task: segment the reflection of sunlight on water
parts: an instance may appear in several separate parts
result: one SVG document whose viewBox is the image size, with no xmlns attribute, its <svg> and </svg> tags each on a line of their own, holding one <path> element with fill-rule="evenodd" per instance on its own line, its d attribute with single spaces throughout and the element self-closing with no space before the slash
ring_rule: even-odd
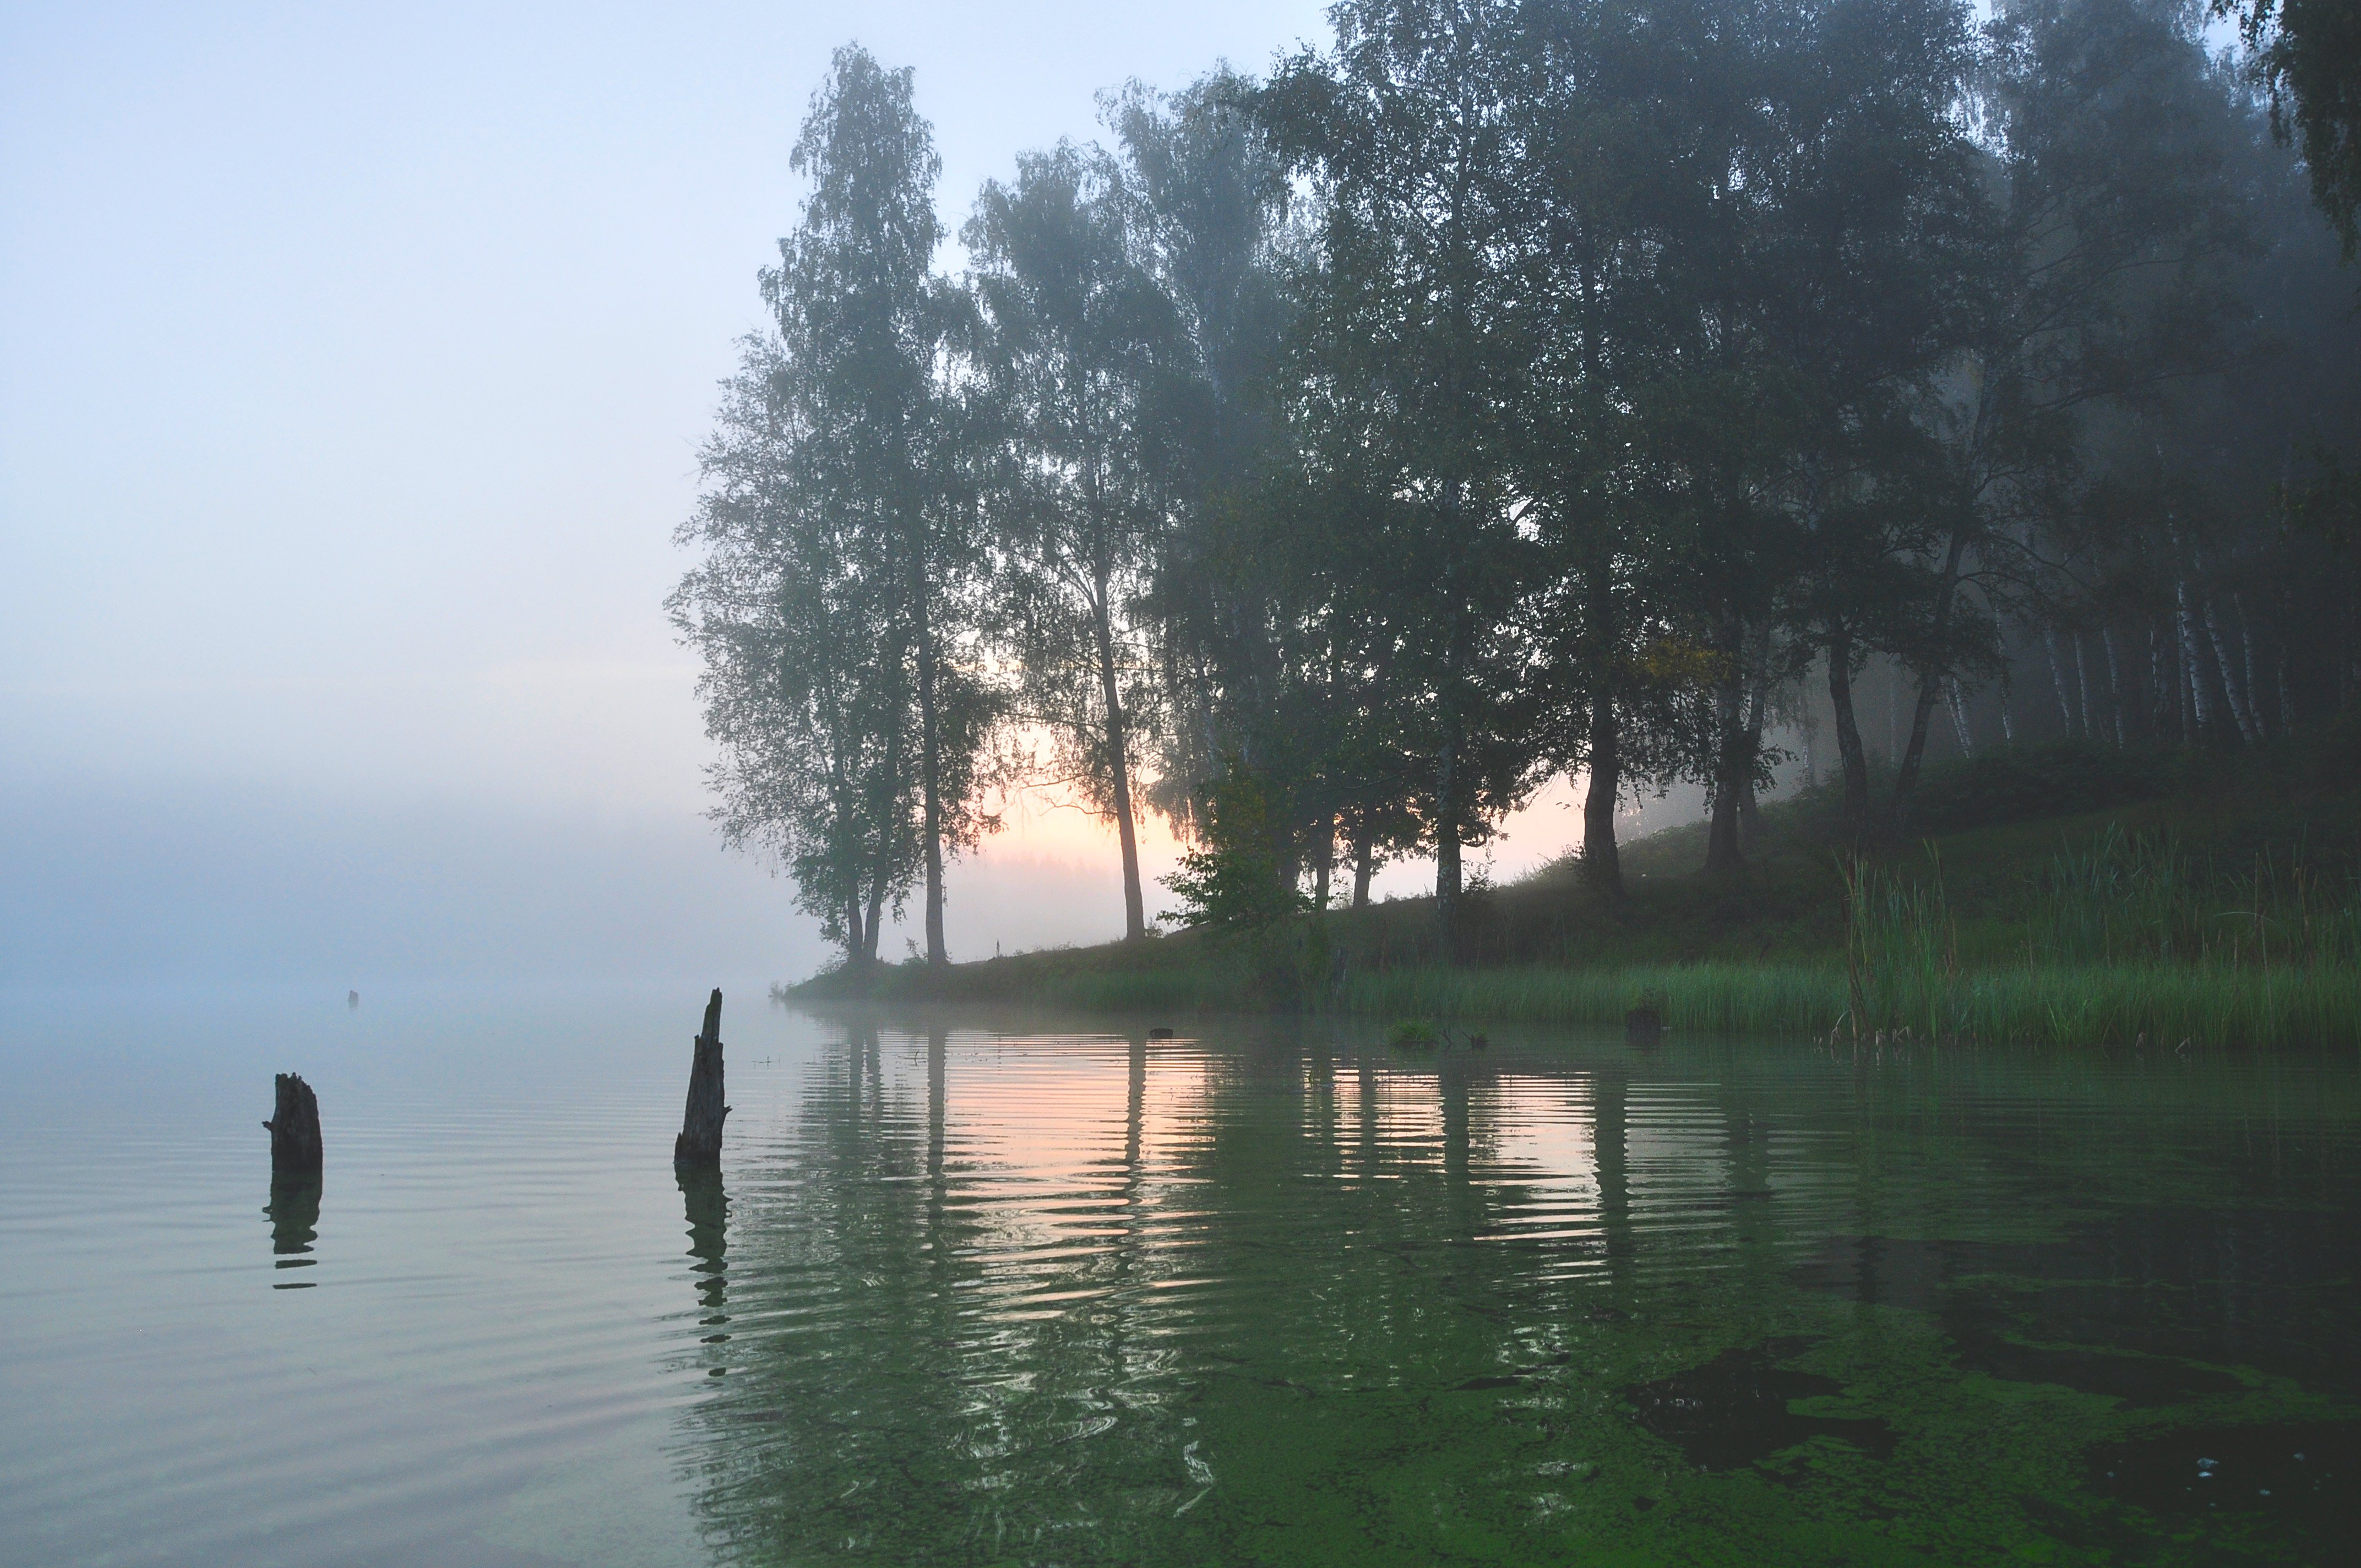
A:
<svg viewBox="0 0 2361 1568">
<path fill-rule="evenodd" d="M 798 1081 L 732 1179 L 729 1343 L 714 1349 L 729 1376 L 690 1414 L 687 1430 L 711 1527 L 789 1557 L 825 1547 L 886 1559 L 1018 1530 L 1034 1541 L 1225 1517 L 1230 1492 L 1254 1484 L 1248 1431 L 1306 1419 L 1360 1420 L 1324 1401 L 1348 1394 L 1425 1404 L 1440 1391 L 1484 1396 L 1467 1413 L 1477 1417 L 1574 1356 L 1586 1325 L 1625 1321 L 1648 1281 L 1728 1270 L 1741 1253 L 1770 1245 L 1740 1182 L 1768 1189 L 1768 1145 L 1721 1087 L 1634 1068 L 1617 1051 L 1600 1064 L 1506 1049 L 1409 1058 L 1251 1025 L 1222 1043 L 1107 1035 L 1049 1036 L 902 1033 L 848 1025 L 792 1070 Z M 1555 1492 L 1532 1503 L 1537 1518 L 1573 1507 Z"/>
<path fill-rule="evenodd" d="M 95 1543 L 85 1555 L 291 1564 L 312 1541 L 390 1562 L 475 1562 L 493 1544 L 581 1564 L 872 1561 L 1432 1563 L 1475 1541 L 1495 1557 L 1753 1560 L 1715 1518 L 1776 1534 L 1909 1517 L 1981 1562 L 2045 1539 L 2026 1496 L 2073 1511 L 2083 1450 L 2122 1439 L 2112 1387 L 2138 1390 L 2144 1431 L 2270 1422 L 2269 1400 L 2356 1387 L 2350 1296 L 2356 1110 L 2352 1064 L 2240 1057 L 2155 1063 L 1948 1050 L 1852 1061 L 1814 1047 L 1677 1041 L 1642 1056 L 1613 1040 L 1499 1030 L 1488 1052 L 1377 1049 L 1352 1028 L 1264 1019 L 1205 1020 L 1203 1038 L 887 1029 L 753 1008 L 730 1027 L 731 1135 L 720 1180 L 681 1182 L 669 1165 L 693 1005 L 373 1003 L 348 1017 L 341 986 L 313 1009 L 77 1020 L 70 1049 L 2 1057 L 0 1396 L 38 1420 L 0 1422 L 0 1517 Z M 332 1137 L 327 1195 L 269 1190 L 256 1099 L 291 1049 L 316 1071 Z M 1685 1460 L 1682 1421 L 1641 1420 L 1637 1394 L 1752 1408 L 1745 1447 L 1819 1434 L 1769 1463 L 1781 1485 Z M 2064 1269 L 2037 1316 L 2011 1319 L 2049 1268 Z M 1891 1543 L 1869 1528 L 1837 1544 L 1872 1561 Z M 2165 1402 L 2202 1386 L 2203 1418 Z"/>
<path fill-rule="evenodd" d="M 1476 1103 L 1490 1152 L 1489 1168 L 1480 1179 L 1499 1190 L 1488 1238 L 1514 1237 L 1532 1242 L 1596 1238 L 1598 1233 L 1599 1198 L 1594 1129 L 1595 1107 L 1582 1082 L 1562 1077 L 1507 1076 L 1494 1081 Z"/>
<path fill-rule="evenodd" d="M 1354 1074 L 1339 1076 L 1339 1118 L 1337 1152 L 1347 1173 L 1360 1180 L 1399 1179 L 1408 1169 L 1439 1160 L 1443 1137 L 1443 1108 L 1433 1074 L 1401 1071 L 1364 1060 Z"/>
<path fill-rule="evenodd" d="M 1730 1185 L 1724 1110 L 1709 1098 L 1709 1086 L 1683 1083 L 1634 1084 L 1626 1105 L 1633 1223 L 1642 1229 L 1659 1226 L 1681 1227 L 1693 1223 L 1700 1203 L 1719 1196 Z"/>
</svg>

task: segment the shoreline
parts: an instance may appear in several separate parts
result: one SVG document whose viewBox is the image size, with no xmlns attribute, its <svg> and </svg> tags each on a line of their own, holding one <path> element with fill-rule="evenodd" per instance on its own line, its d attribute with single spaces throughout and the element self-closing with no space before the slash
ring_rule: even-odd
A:
<svg viewBox="0 0 2361 1568">
<path fill-rule="evenodd" d="M 1102 948 L 956 964 L 938 977 L 917 965 L 885 966 L 861 980 L 840 971 L 771 992 L 781 1003 L 1012 1003 L 1098 1013 L 1200 1014 L 1284 1012 L 1367 1019 L 1620 1026 L 1632 1006 L 1653 1005 L 1670 1028 L 1705 1035 L 1766 1035 L 2101 1048 L 2146 1047 L 2343 1048 L 2361 1046 L 2361 975 L 2341 968 L 2213 969 L 2124 965 L 2081 965 L 1960 973 L 1869 1027 L 1852 1030 L 1853 992 L 1841 964 L 1713 962 L 1585 969 L 1531 964 L 1484 970 L 1419 966 L 1346 975 L 1334 986 L 1287 1007 L 1264 1001 L 1245 969 L 1215 962 L 1138 968 L 1029 965 L 1028 959 L 1104 954 Z M 994 963 L 1017 973 L 976 974 Z"/>
</svg>

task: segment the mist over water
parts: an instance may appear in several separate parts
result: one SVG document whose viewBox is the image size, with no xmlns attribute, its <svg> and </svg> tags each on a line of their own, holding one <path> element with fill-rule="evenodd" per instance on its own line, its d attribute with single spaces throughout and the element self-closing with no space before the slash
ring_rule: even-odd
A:
<svg viewBox="0 0 2361 1568">
<path fill-rule="evenodd" d="M 800 186 L 785 157 L 829 49 L 852 32 L 921 65 L 949 144 L 945 190 L 963 201 L 1015 147 L 1093 132 L 1098 92 L 1133 74 L 1180 82 L 1224 54 L 1252 64 L 1322 28 L 1319 6 L 1202 6 L 1163 16 L 1051 3 L 984 13 L 941 7 L 719 4 L 671 8 L 421 6 L 397 16 L 252 6 L 14 6 L 0 16 L 0 985 L 314 977 L 341 990 L 372 976 L 807 974 L 822 958 L 809 921 L 762 866 L 722 854 L 701 818 L 708 747 L 661 600 L 683 565 L 669 533 L 694 504 L 697 446 Z M 1119 894 L 1095 927 L 1068 916 L 1089 895 L 1080 881 L 1042 895 L 1045 923 L 966 927 L 968 952 L 1119 931 Z"/>
<path fill-rule="evenodd" d="M 2361 1147 L 2361 1086 L 2348 1059 L 2211 1056 L 2103 1060 L 1971 1051 L 1836 1055 L 1803 1047 L 1499 1034 L 1486 1052 L 1400 1053 L 1360 1032 L 1242 1020 L 1171 1039 L 1019 1014 L 807 1016 L 732 992 L 723 1019 L 733 1113 L 719 1178 L 678 1178 L 668 1161 L 698 996 L 485 988 L 381 997 L 185 993 L 11 1013 L 0 1057 L 1 1562 L 587 1563 L 1550 1560 L 1599 1549 L 1708 1561 L 1827 1561 L 1824 1551 L 1946 1562 L 2137 1550 L 2150 1562 L 2312 1562 L 2355 1525 L 2350 1215 Z M 273 1072 L 297 1066 L 320 1092 L 328 1164 L 316 1190 L 272 1184 L 262 1130 Z"/>
<path fill-rule="evenodd" d="M 719 847 L 708 825 L 692 814 L 550 812 L 460 803 L 391 805 L 232 788 L 19 786 L 0 792 L 0 987 L 310 982 L 340 999 L 346 987 L 545 980 L 675 981 L 692 986 L 729 974 L 795 979 L 825 956 L 773 879 Z"/>
<path fill-rule="evenodd" d="M 2263 107 L 2167 0 L 1972 7 L 2056 50 L 1995 47 L 1948 5 L 1483 8 L 1276 5 L 698 4 L 671 7 L 15 7 L 0 23 L 0 1568 L 1115 1563 L 2328 1562 L 2361 1534 L 2361 1069 L 2349 1053 L 2009 1049 L 1608 1034 L 1424 1019 L 788 1009 L 769 990 L 845 958 L 808 910 L 886 905 L 878 958 L 917 957 L 926 835 L 948 853 L 945 959 L 1104 941 L 1173 907 L 1171 820 L 1143 810 L 1135 883 L 1091 795 L 1101 765 L 1214 833 L 1213 784 L 1251 784 L 1235 860 L 1271 893 L 1340 841 L 1378 857 L 1378 899 L 1414 895 L 1514 881 L 1575 846 L 1587 779 L 1622 773 L 1620 839 L 1832 779 L 1875 787 L 1898 834 L 1919 772 L 2051 740 L 2135 774 L 2288 754 L 2355 707 L 2352 559 L 2311 524 L 2354 422 L 2350 280 Z M 1878 959 L 1851 905 L 1788 903 L 1850 839 L 1730 833 L 1715 901 L 1647 900 L 1683 874 L 1653 845 L 1599 931 L 1647 954 L 1887 963 L 1905 938 L 1962 995 L 1957 921 L 1894 917 Z M 796 737 L 815 710 L 838 729 L 748 784 L 752 837 L 834 836 L 798 884 L 719 839 L 712 764 Z M 718 1173 L 674 1166 L 692 1029 L 718 984 L 731 1111 Z M 738 429 L 765 481 L 741 531 L 767 576 L 715 576 L 676 527 L 737 516 L 707 439 Z M 274 1179 L 262 1125 L 284 1071 L 319 1093 L 325 1174 Z M 917 228 L 856 210 L 815 196 L 898 146 Z M 1122 563 L 1036 525 L 1107 521 L 1105 477 L 1132 497 Z M 2064 845 L 2042 913 L 2125 904 L 2113 859 L 2066 889 Z M 904 310 L 882 306 L 858 234 L 909 236 Z M 894 348 L 927 421 L 872 402 L 862 342 Z M 665 593 L 702 579 L 720 609 L 701 648 Z M 1565 878 L 1555 953 L 1611 883 Z M 1118 295 L 1141 314 L 1107 336 L 1061 303 Z M 2198 978 L 2271 990 L 2234 941 Z M 1288 91 L 1243 112 L 1216 61 Z M 1348 97 L 1400 115 L 1356 154 Z M 2029 840 L 2064 797 L 1982 824 Z M 715 691 L 743 652 L 743 726 Z M 1202 994 L 1239 998 L 1213 939 Z M 1457 136 L 1471 104 L 1512 135 Z"/>
<path fill-rule="evenodd" d="M 792 905 L 792 889 L 752 856 L 725 850 L 695 805 L 547 807 L 440 794 L 407 801 L 313 788 L 67 776 L 0 784 L 0 988 L 313 983 L 332 991 L 402 984 L 569 980 L 707 985 L 726 975 L 793 981 L 838 958 Z M 956 959 L 1102 941 L 1120 934 L 1122 915 L 1111 834 L 1074 812 L 1037 810 L 951 867 L 947 928 Z M 1558 853 L 1573 829 L 1562 790 L 1537 801 L 1496 850 L 1511 874 Z M 1430 891 L 1432 862 L 1413 860 L 1381 872 L 1378 896 Z M 1638 828 L 1696 813 L 1694 790 L 1635 815 Z M 1148 875 L 1170 870 L 1170 838 L 1149 837 Z M 1159 886 L 1151 890 L 1151 914 L 1172 901 Z"/>
</svg>

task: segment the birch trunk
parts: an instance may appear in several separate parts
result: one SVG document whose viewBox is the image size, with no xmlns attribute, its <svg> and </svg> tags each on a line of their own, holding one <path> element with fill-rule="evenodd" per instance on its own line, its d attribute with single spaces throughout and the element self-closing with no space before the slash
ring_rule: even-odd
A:
<svg viewBox="0 0 2361 1568">
<path fill-rule="evenodd" d="M 921 750 L 922 818 L 925 889 L 924 926 L 927 962 L 939 968 L 949 964 L 944 931 L 943 810 L 940 796 L 940 762 L 935 640 L 922 562 L 912 575 L 911 591 L 917 620 Z"/>
<path fill-rule="evenodd" d="M 1762 838 L 1756 784 L 1756 765 L 1762 754 L 1762 740 L 1767 718 L 1771 631 L 1767 623 L 1756 633 L 1752 652 L 1746 723 L 1746 777 L 1738 801 L 1741 846 L 1749 852 L 1755 852 Z"/>
<path fill-rule="evenodd" d="M 2205 598 L 2199 605 L 2201 620 L 2222 685 L 2224 699 L 2242 741 L 2250 747 L 2259 744 L 2260 738 L 2256 729 L 2226 652 L 2210 598 Z"/>
<path fill-rule="evenodd" d="M 1617 839 L 1616 810 L 1620 790 L 1622 742 L 1613 651 L 1619 635 L 1611 572 L 1604 562 L 1594 557 L 1586 563 L 1585 595 L 1593 645 L 1589 653 L 1588 784 L 1583 808 L 1582 879 L 1596 893 L 1618 904 L 1625 894 Z"/>
<path fill-rule="evenodd" d="M 1316 854 L 1313 875 L 1313 898 L 1316 911 L 1323 913 L 1328 909 L 1332 870 L 1334 858 L 1334 816 L 1331 813 L 1324 816 L 1313 841 Z"/>
<path fill-rule="evenodd" d="M 2077 685 L 2080 729 L 2084 739 L 2092 738 L 2094 732 L 2091 716 L 2090 688 L 2083 637 L 2079 628 L 2071 634 Z"/>
<path fill-rule="evenodd" d="M 1595 685 L 1591 707 L 1588 784 L 1585 801 L 1582 877 L 1587 884 L 1612 900 L 1624 896 L 1615 817 L 1620 790 L 1620 717 L 1611 691 Z"/>
<path fill-rule="evenodd" d="M 1831 640 L 1828 663 L 1829 693 L 1834 712 L 1844 786 L 1844 813 L 1849 836 L 1857 845 L 1866 837 L 1869 817 L 1869 787 L 1865 751 L 1854 707 L 1849 637 L 1840 635 Z"/>
<path fill-rule="evenodd" d="M 2047 665 L 2060 714 L 2064 735 L 2070 738 L 2075 732 L 2074 715 L 2064 681 L 2054 628 L 2044 626 L 2042 635 Z"/>
<path fill-rule="evenodd" d="M 2125 731 L 2119 663 L 2111 628 L 2102 625 L 2101 637 L 2106 662 L 2110 714 L 2114 742 L 2119 748 L 2125 744 Z"/>
<path fill-rule="evenodd" d="M 1111 803 L 1118 829 L 1127 941 L 1145 938 L 1146 924 L 1128 770 L 1128 740 L 1121 697 L 1112 630 L 1108 573 L 1097 574 L 1093 623 L 1114 799 Z"/>
<path fill-rule="evenodd" d="M 2257 740 L 2267 738 L 2268 730 L 2265 725 L 2257 677 L 2252 624 L 2244 609 L 2242 596 L 2235 591 L 2232 596 L 2234 609 L 2238 620 L 2243 654 L 2243 679 L 2245 696 Z"/>
<path fill-rule="evenodd" d="M 1751 768 L 1743 751 L 1744 717 L 1743 633 L 1732 628 L 1724 633 L 1724 650 L 1730 660 L 1726 672 L 1717 682 L 1714 698 L 1717 748 L 1705 872 L 1709 876 L 1730 878 L 1744 869 L 1739 836 L 1739 799 L 1750 782 Z"/>
<path fill-rule="evenodd" d="M 2177 626 L 2185 696 L 2189 704 L 2189 724 L 2184 727 L 2184 739 L 2190 742 L 2212 729 L 2209 698 L 2202 683 L 2195 623 L 2185 577 L 2176 581 Z"/>
</svg>

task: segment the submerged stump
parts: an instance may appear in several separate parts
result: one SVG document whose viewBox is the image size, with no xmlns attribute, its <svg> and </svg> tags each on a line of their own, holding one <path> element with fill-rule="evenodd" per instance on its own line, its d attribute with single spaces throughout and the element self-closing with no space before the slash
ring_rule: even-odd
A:
<svg viewBox="0 0 2361 1568">
<path fill-rule="evenodd" d="M 298 1074 L 277 1074 L 274 1116 L 262 1124 L 271 1134 L 271 1157 L 273 1177 L 305 1177 L 317 1179 L 323 1172 L 323 1149 L 317 1102 L 313 1091 Z"/>
<path fill-rule="evenodd" d="M 718 988 L 712 991 L 706 1010 L 702 1032 L 696 1037 L 683 1127 L 675 1141 L 675 1166 L 686 1168 L 719 1168 L 724 1120 L 730 1108 L 724 1102 L 723 1054 L 718 1029 L 723 995 Z"/>
</svg>

